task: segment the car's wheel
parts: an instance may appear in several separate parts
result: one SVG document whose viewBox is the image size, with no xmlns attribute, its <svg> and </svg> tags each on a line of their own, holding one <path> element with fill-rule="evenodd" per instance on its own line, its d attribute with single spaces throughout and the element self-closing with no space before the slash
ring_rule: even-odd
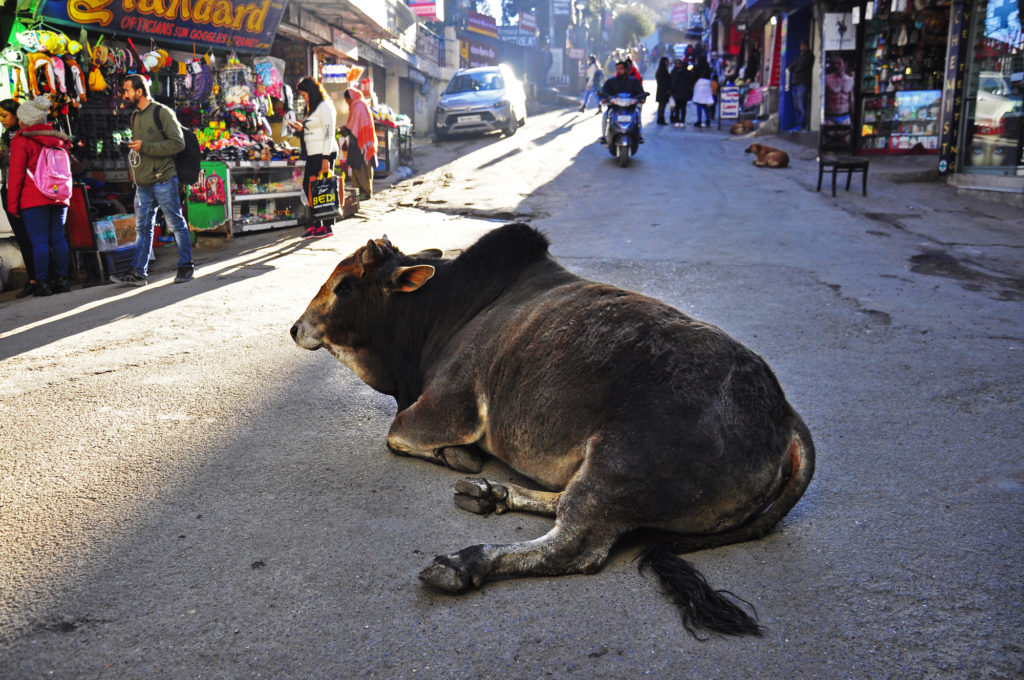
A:
<svg viewBox="0 0 1024 680">
<path fill-rule="evenodd" d="M 509 120 L 507 126 L 503 130 L 504 134 L 509 137 L 515 134 L 519 126 L 517 115 L 514 109 L 510 109 L 509 116 Z"/>
</svg>

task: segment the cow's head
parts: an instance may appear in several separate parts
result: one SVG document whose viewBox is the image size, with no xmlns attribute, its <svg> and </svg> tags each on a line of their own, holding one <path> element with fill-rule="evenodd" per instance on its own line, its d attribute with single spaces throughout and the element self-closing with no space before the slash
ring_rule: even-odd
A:
<svg viewBox="0 0 1024 680">
<path fill-rule="evenodd" d="M 405 256 L 385 238 L 373 240 L 341 261 L 291 329 L 291 335 L 299 346 L 312 351 L 324 347 L 374 389 L 387 393 L 392 391 L 390 371 L 383 365 L 379 347 L 374 347 L 375 333 L 379 333 L 391 296 L 407 294 L 420 289 L 434 274 L 435 268 L 428 264 L 401 265 L 418 256 L 440 257 L 440 251 L 425 251 L 413 256 Z"/>
</svg>

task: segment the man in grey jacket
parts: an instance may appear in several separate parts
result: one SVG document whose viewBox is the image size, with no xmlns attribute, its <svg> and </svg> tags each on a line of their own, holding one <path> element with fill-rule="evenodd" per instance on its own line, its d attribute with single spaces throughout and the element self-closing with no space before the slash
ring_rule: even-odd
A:
<svg viewBox="0 0 1024 680">
<path fill-rule="evenodd" d="M 131 269 L 127 274 L 110 276 L 111 281 L 134 286 L 143 286 L 148 283 L 147 270 L 152 242 L 156 208 L 161 208 L 168 227 L 173 232 L 179 256 L 177 275 L 173 282 L 180 283 L 192 280 L 194 271 L 188 226 L 183 217 L 174 157 L 185 148 L 184 135 L 172 109 L 151 99 L 148 81 L 140 75 L 132 74 L 123 79 L 123 100 L 136 108 L 130 118 L 133 141 L 128 143 L 129 161 L 136 190 L 134 203 L 137 235 Z"/>
</svg>

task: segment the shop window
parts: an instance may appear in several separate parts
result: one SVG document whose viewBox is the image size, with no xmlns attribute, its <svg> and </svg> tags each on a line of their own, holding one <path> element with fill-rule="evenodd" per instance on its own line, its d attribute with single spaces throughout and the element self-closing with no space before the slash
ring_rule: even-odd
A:
<svg viewBox="0 0 1024 680">
<path fill-rule="evenodd" d="M 970 37 L 968 51 L 969 71 L 964 90 L 966 108 L 960 166 L 966 171 L 1024 175 L 1024 109 L 1024 36 L 1022 32 L 1020 9 L 1017 0 L 982 0 L 975 4 L 970 26 Z"/>
</svg>

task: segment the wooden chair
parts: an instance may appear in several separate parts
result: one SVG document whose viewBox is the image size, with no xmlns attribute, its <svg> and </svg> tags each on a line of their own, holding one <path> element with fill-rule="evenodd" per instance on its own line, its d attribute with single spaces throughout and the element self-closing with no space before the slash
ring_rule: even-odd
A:
<svg viewBox="0 0 1024 680">
<path fill-rule="evenodd" d="M 862 194 L 866 197 L 867 177 L 869 166 L 869 159 L 852 156 L 852 133 L 851 126 L 839 125 L 822 125 L 819 141 L 818 158 L 818 179 L 816 191 L 820 192 L 823 178 L 826 172 L 832 172 L 832 196 L 836 197 L 837 176 L 841 173 L 846 173 L 846 190 L 849 192 L 853 173 L 860 172 L 862 176 Z"/>
</svg>

